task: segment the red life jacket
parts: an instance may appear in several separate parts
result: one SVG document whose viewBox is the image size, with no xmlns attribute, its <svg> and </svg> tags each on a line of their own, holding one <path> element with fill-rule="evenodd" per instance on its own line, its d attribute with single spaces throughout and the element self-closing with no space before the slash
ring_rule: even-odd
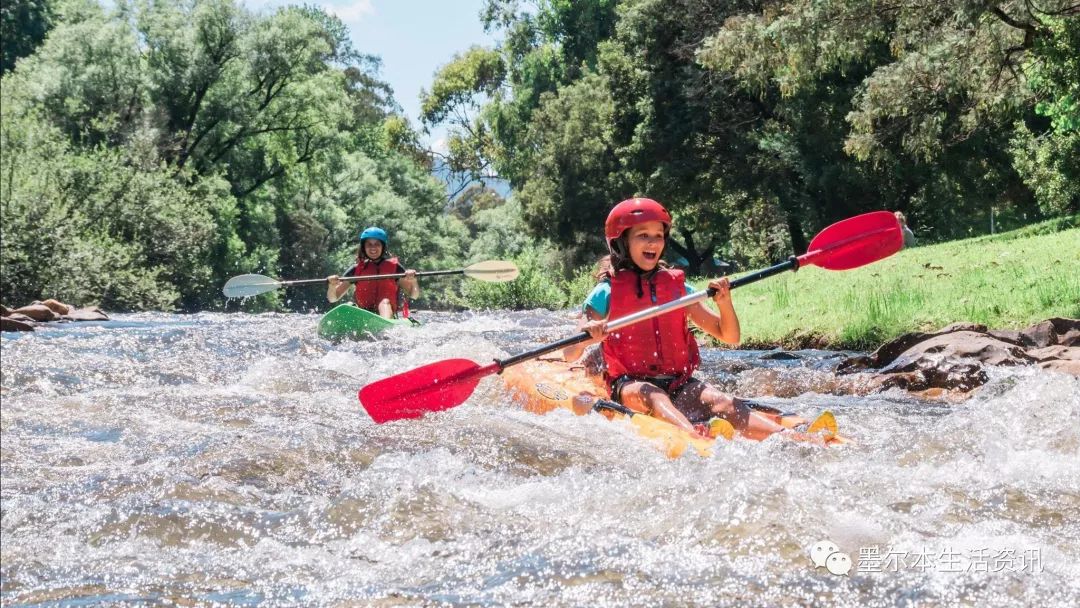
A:
<svg viewBox="0 0 1080 608">
<path fill-rule="evenodd" d="M 606 377 L 609 384 L 622 375 L 640 377 L 674 376 L 675 380 L 669 386 L 670 391 L 688 381 L 700 362 L 699 348 L 688 324 L 688 307 L 631 325 L 610 334 L 602 343 L 602 350 L 606 364 Z M 673 301 L 686 295 L 685 276 L 681 270 L 663 269 L 654 272 L 648 280 L 633 270 L 620 270 L 612 277 L 608 319 L 615 320 L 643 309 Z"/>
<path fill-rule="evenodd" d="M 388 299 L 396 316 L 398 309 L 398 286 L 397 279 L 380 279 L 380 280 L 355 281 L 354 299 L 357 306 L 373 312 L 377 312 L 378 303 L 384 299 Z M 396 273 L 399 264 L 396 256 L 377 261 L 373 261 L 368 259 L 358 260 L 353 276 L 361 276 L 391 274 Z"/>
</svg>

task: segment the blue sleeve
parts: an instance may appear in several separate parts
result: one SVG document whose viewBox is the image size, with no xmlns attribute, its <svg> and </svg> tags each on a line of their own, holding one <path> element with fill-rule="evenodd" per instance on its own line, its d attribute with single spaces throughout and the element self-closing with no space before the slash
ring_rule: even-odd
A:
<svg viewBox="0 0 1080 608">
<path fill-rule="evenodd" d="M 605 281 L 597 284 L 587 297 L 582 308 L 590 308 L 602 317 L 608 316 L 611 287 L 609 282 Z"/>
<path fill-rule="evenodd" d="M 346 277 L 355 276 L 357 269 L 356 265 L 354 264 L 341 274 L 338 276 L 342 277 Z"/>
<path fill-rule="evenodd" d="M 583 308 L 590 308 L 603 317 L 608 316 L 611 287 L 609 282 L 605 281 L 597 284 L 584 301 Z M 695 289 L 689 283 L 685 283 L 685 288 L 687 295 L 694 293 Z"/>
</svg>

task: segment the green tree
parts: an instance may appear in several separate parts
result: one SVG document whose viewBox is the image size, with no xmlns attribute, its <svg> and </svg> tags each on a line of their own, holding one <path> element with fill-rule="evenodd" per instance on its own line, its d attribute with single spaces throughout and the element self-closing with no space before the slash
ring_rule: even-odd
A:
<svg viewBox="0 0 1080 608">
<path fill-rule="evenodd" d="M 1035 112 L 1043 121 L 1031 120 L 1017 124 L 1012 144 L 1016 166 L 1026 185 L 1034 192 L 1042 210 L 1049 214 L 1068 214 L 1080 211 L 1080 51 L 1080 18 L 1050 20 L 1049 25 L 1052 36 L 1038 38 L 1027 70 L 1031 88 L 1039 97 Z"/>
<path fill-rule="evenodd" d="M 52 4 L 49 0 L 6 0 L 0 7 L 0 75 L 13 69 L 18 59 L 31 55 L 41 43 L 52 26 L 55 17 Z"/>
<path fill-rule="evenodd" d="M 213 242 L 216 218 L 227 214 L 232 202 L 228 194 L 208 183 L 182 184 L 155 157 L 155 149 L 137 138 L 125 146 L 82 149 L 72 145 L 60 130 L 39 120 L 4 88 L 3 111 L 0 213 L 3 219 L 3 241 L 0 286 L 7 300 L 23 303 L 45 297 L 55 297 L 77 304 L 99 304 L 115 310 L 172 309 L 180 303 L 183 293 L 204 293 L 212 289 L 208 242 Z"/>
<path fill-rule="evenodd" d="M 495 97 L 505 81 L 506 75 L 502 57 L 498 52 L 473 46 L 464 53 L 457 55 L 437 72 L 430 92 L 421 89 L 422 121 L 429 126 L 445 123 L 450 126 L 446 154 L 431 150 L 430 154 L 448 169 L 452 177 L 462 182 L 461 188 L 448 197 L 452 199 L 472 182 L 479 182 L 496 176 L 492 163 L 494 154 L 491 128 L 477 113 L 481 106 L 481 97 Z"/>
<path fill-rule="evenodd" d="M 958 237 L 985 223 L 992 208 L 1037 219 L 1040 211 L 1032 191 L 1025 187 L 1007 150 L 1016 122 L 1034 116 L 1029 81 L 1032 52 L 1052 36 L 1052 23 L 1060 19 L 1076 21 L 1080 7 L 1066 1 L 1041 3 L 967 1 L 929 5 L 903 0 L 882 3 L 871 0 L 820 2 L 801 0 L 734 17 L 705 42 L 698 56 L 704 64 L 720 72 L 734 75 L 744 87 L 761 95 L 798 96 L 830 74 L 864 73 L 851 101 L 844 151 L 868 165 L 861 170 L 878 176 L 885 205 L 912 211 L 933 236 Z"/>
<path fill-rule="evenodd" d="M 481 16 L 486 26 L 504 34 L 501 45 L 461 55 L 437 76 L 426 122 L 459 124 L 450 152 L 464 170 L 483 168 L 511 181 L 531 233 L 578 251 L 577 260 L 602 250 L 598 227 L 612 202 L 643 193 L 666 203 L 678 217 L 672 248 L 695 261 L 717 250 L 746 262 L 764 261 L 807 247 L 807 235 L 845 216 L 880 208 L 906 210 L 923 239 L 952 238 L 983 230 L 993 212 L 999 221 L 1027 221 L 1075 207 L 1073 131 L 1049 128 L 1055 108 L 1070 108 L 1077 45 L 1067 36 L 1080 8 L 1063 0 L 1033 5 L 1015 0 L 994 2 L 970 1 L 928 5 L 907 0 L 857 0 L 750 3 L 697 0 L 623 0 L 619 2 L 537 2 L 530 11 L 514 0 L 491 0 Z"/>
</svg>

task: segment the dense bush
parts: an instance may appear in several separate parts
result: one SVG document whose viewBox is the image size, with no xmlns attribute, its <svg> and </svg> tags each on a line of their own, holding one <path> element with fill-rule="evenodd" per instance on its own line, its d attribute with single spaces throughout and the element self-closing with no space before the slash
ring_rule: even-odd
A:
<svg viewBox="0 0 1080 608">
<path fill-rule="evenodd" d="M 463 283 L 459 303 L 470 308 L 490 309 L 495 308 L 524 309 L 544 308 L 553 310 L 565 308 L 568 303 L 566 289 L 562 269 L 552 264 L 554 256 L 532 247 L 514 258 L 521 275 L 513 282 L 493 283 L 474 281 Z"/>
</svg>

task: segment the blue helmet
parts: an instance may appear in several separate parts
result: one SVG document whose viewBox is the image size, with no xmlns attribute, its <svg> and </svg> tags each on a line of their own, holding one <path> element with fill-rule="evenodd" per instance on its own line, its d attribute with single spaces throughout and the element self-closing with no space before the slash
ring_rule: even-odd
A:
<svg viewBox="0 0 1080 608">
<path fill-rule="evenodd" d="M 388 237 L 386 230 L 376 227 L 368 227 L 360 233 L 359 239 L 362 242 L 368 239 L 375 239 L 381 241 L 385 247 L 387 245 Z"/>
</svg>

